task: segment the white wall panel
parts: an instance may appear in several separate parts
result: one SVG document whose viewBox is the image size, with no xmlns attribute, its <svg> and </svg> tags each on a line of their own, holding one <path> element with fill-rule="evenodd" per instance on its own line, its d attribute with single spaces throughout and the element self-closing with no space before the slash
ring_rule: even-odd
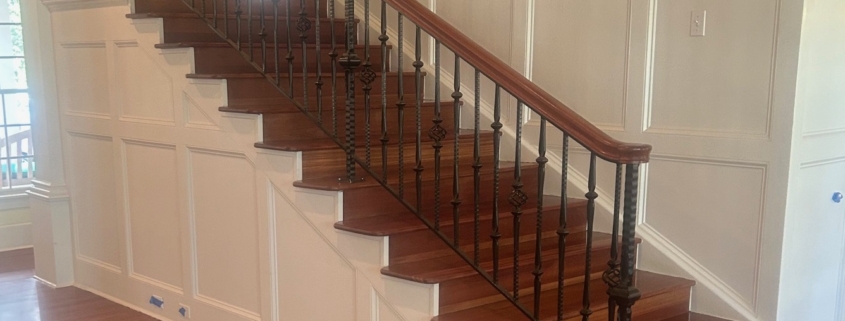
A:
<svg viewBox="0 0 845 321">
<path fill-rule="evenodd" d="M 356 296 L 356 270 L 340 254 L 337 249 L 332 246 L 319 234 L 318 230 L 276 192 L 273 213 L 276 217 L 279 282 L 279 312 L 283 320 L 325 320 L 350 321 L 355 320 Z M 325 304 L 314 304 L 320 302 Z"/>
<path fill-rule="evenodd" d="M 143 280 L 182 293 L 183 282 L 182 275 L 182 248 L 180 230 L 179 209 L 180 205 L 178 185 L 176 147 L 172 145 L 165 145 L 134 141 L 124 141 L 126 211 L 128 225 L 128 257 L 132 275 L 139 277 Z"/>
<path fill-rule="evenodd" d="M 710 1 L 656 1 L 652 92 L 647 129 L 651 131 L 686 134 L 719 135 L 768 135 L 774 67 L 777 14 L 777 0 L 732 1 L 728 0 Z M 707 10 L 706 37 L 689 37 L 690 13 L 694 10 Z"/>
<path fill-rule="evenodd" d="M 602 127 L 619 130 L 624 127 L 625 109 L 624 100 L 625 96 L 628 25 L 628 1 L 612 0 L 590 1 L 567 0 L 563 1 L 539 0 L 536 5 L 535 13 L 534 48 L 532 79 L 539 85 L 584 117 Z"/>
<path fill-rule="evenodd" d="M 195 268 L 195 277 L 197 297 L 213 304 L 229 305 L 233 308 L 257 315 L 260 313 L 260 306 L 258 225 L 255 184 L 255 171 L 251 163 L 242 155 L 207 150 L 191 149 L 189 153 L 191 212 Z"/>
<path fill-rule="evenodd" d="M 73 209 L 75 228 L 76 247 L 77 255 L 94 263 L 116 271 L 121 271 L 120 228 L 120 217 L 117 202 L 112 138 L 108 137 L 83 134 L 68 134 L 69 149 L 72 154 L 69 172 L 72 176 L 73 186 Z"/>
<path fill-rule="evenodd" d="M 64 111 L 106 118 L 110 117 L 109 104 L 109 95 L 107 90 L 90 90 L 94 88 L 108 88 L 109 84 L 106 44 L 102 42 L 68 42 L 60 45 L 57 49 L 56 61 L 57 69 L 57 78 L 70 80 L 57 83 L 59 96 L 63 98 L 59 102 Z"/>
<path fill-rule="evenodd" d="M 649 166 L 647 184 L 646 214 L 645 222 L 671 240 L 700 263 L 708 268 L 741 295 L 749 306 L 754 306 L 756 294 L 763 198 L 766 173 L 765 168 L 761 165 L 655 156 Z M 727 257 L 731 264 L 724 264 Z"/>
<path fill-rule="evenodd" d="M 173 86 L 171 78 L 153 61 L 147 55 L 144 51 L 139 48 L 136 42 L 130 41 L 126 42 L 118 42 L 114 50 L 114 86 L 121 89 L 114 91 L 120 107 L 120 115 L 122 120 L 147 121 L 155 121 L 169 123 L 174 123 Z"/>
</svg>

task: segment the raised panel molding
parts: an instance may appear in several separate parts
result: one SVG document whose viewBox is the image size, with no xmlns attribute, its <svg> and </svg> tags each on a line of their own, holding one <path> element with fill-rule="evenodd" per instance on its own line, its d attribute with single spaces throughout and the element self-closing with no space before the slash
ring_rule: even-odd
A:
<svg viewBox="0 0 845 321">
<path fill-rule="evenodd" d="M 258 217 L 254 166 L 243 154 L 188 146 L 189 206 L 190 230 L 194 299 L 253 320 L 260 320 L 261 310 L 259 264 Z"/>
<path fill-rule="evenodd" d="M 178 189 L 176 145 L 124 139 L 122 144 L 123 156 L 123 164 L 125 211 L 127 247 L 126 245 L 129 276 L 143 282 L 181 294 L 183 293 L 181 240 L 179 211 L 180 203 Z"/>
<path fill-rule="evenodd" d="M 60 52 L 56 57 L 57 77 L 61 79 L 71 79 L 75 81 L 65 81 L 57 83 L 60 105 L 66 114 L 84 117 L 103 119 L 111 119 L 108 91 L 89 90 L 89 88 L 109 88 L 108 78 L 107 50 L 105 41 L 80 41 L 76 42 L 59 42 Z"/>
<path fill-rule="evenodd" d="M 174 126 L 175 112 L 173 100 L 173 80 L 145 51 L 140 49 L 137 42 L 132 40 L 115 41 L 113 69 L 114 86 L 120 90 L 114 90 L 120 113 L 120 120 L 160 125 Z"/>
<path fill-rule="evenodd" d="M 76 237 L 75 247 L 76 257 L 80 260 L 117 274 L 121 274 L 120 228 L 119 213 L 116 199 L 113 148 L 112 137 L 73 132 L 68 132 L 68 142 L 72 156 L 69 170 L 75 191 L 72 206 L 74 225 L 74 233 Z"/>
<path fill-rule="evenodd" d="M 184 114 L 185 126 L 191 128 L 210 130 L 215 130 L 219 131 L 220 129 L 204 111 L 199 106 L 196 101 L 191 98 L 189 94 L 183 91 L 182 94 L 182 106 Z"/>
<path fill-rule="evenodd" d="M 767 164 L 763 163 L 670 155 L 654 154 L 643 173 L 641 209 L 643 225 L 649 227 L 651 239 L 657 242 L 665 255 L 672 257 L 691 273 L 697 272 L 720 288 L 723 295 L 741 307 L 737 310 L 756 313 L 758 284 L 761 260 L 764 201 L 766 193 Z M 722 253 L 718 255 L 711 253 L 708 261 L 706 250 L 698 249 L 690 244 L 680 244 L 687 240 L 727 241 L 731 244 L 705 244 L 705 249 L 730 249 L 739 251 L 740 247 L 746 247 L 750 253 L 726 254 Z M 672 181 L 693 181 L 698 183 L 682 188 L 665 186 L 662 194 L 655 180 L 660 173 L 655 173 L 656 167 L 672 172 Z M 752 257 L 745 267 L 747 273 L 738 276 L 736 270 L 743 262 L 734 261 L 729 265 L 734 271 L 724 271 L 726 263 L 713 258 L 721 255 L 736 258 Z M 735 199 L 742 195 L 742 199 L 757 197 L 757 208 L 740 209 L 737 205 L 752 204 L 748 202 L 739 202 Z M 690 230 L 683 233 L 690 237 L 674 238 L 669 232 L 681 231 L 693 226 L 697 232 Z M 707 232 L 707 222 L 717 222 L 720 227 L 716 230 Z M 695 188 L 706 188 L 712 192 L 708 194 L 697 192 Z M 684 174 L 702 176 L 695 179 L 680 177 Z M 739 284 L 752 275 L 751 282 L 743 286 Z M 713 199 L 700 199 L 697 195 L 707 195 Z M 750 234 L 749 244 L 741 242 L 742 237 L 748 239 Z M 690 213 L 697 210 L 706 209 L 706 213 Z M 648 196 L 656 192 L 654 201 Z M 660 218 L 652 217 L 657 213 L 661 213 Z M 720 180 L 719 175 L 730 178 Z M 667 227 L 674 219 L 676 224 Z M 664 192 L 670 187 L 674 192 Z M 661 210 L 654 206 L 668 207 Z M 730 171 L 720 173 L 715 170 Z M 728 208 L 718 208 L 722 204 Z"/>
<path fill-rule="evenodd" d="M 654 134 L 697 136 L 717 138 L 769 139 L 772 123 L 772 116 L 775 92 L 774 88 L 777 51 L 777 41 L 779 34 L 780 0 L 757 0 L 757 2 L 771 2 L 774 7 L 765 24 L 758 23 L 755 25 L 771 25 L 771 42 L 765 46 L 771 48 L 768 54 L 769 63 L 765 71 L 766 75 L 762 76 L 762 69 L 756 72 L 745 70 L 746 75 L 736 71 L 742 68 L 750 68 L 745 61 L 735 61 L 732 66 L 723 66 L 734 75 L 744 76 L 746 83 L 764 83 L 756 80 L 765 78 L 765 97 L 754 103 L 736 101 L 740 100 L 737 96 L 750 97 L 748 86 L 730 85 L 736 88 L 743 88 L 743 93 L 734 93 L 725 104 L 710 104 L 694 110 L 677 110 L 684 105 L 655 106 L 655 89 L 659 76 L 657 72 L 658 61 L 667 61 L 658 56 L 659 36 L 663 22 L 658 16 L 663 5 L 684 5 L 689 2 L 650 0 L 648 46 L 646 76 L 646 100 L 644 104 L 643 132 Z M 676 115 L 693 115 L 696 123 L 702 123 L 702 119 L 709 119 L 712 124 L 725 124 L 730 120 L 739 120 L 733 127 L 692 127 L 687 124 L 678 123 L 674 126 L 670 121 L 682 121 Z M 685 82 L 677 79 L 666 82 L 676 85 L 683 83 L 689 86 L 700 86 L 705 82 L 695 77 L 705 77 L 707 73 L 701 72 L 684 72 L 683 74 L 695 80 Z M 706 92 L 704 88 L 688 88 L 694 92 L 666 89 L 665 92 L 685 92 L 687 97 L 693 94 L 710 98 L 723 96 L 728 97 L 724 92 L 717 94 Z M 699 38 L 690 37 L 701 42 L 721 40 L 718 30 L 708 25 L 708 36 Z M 675 12 L 671 17 L 688 27 L 689 10 L 683 9 L 683 17 Z M 760 107 L 756 114 L 744 116 L 736 113 L 756 106 Z M 703 52 L 707 45 L 692 43 L 687 50 Z M 720 19 L 714 16 L 721 12 L 712 7 L 708 12 L 709 19 Z M 659 113 L 665 113 L 663 123 L 659 123 L 655 119 Z M 677 33 L 678 28 L 668 27 L 666 33 Z M 756 127 L 751 128 L 747 127 L 749 122 L 757 122 Z M 710 79 L 711 83 L 725 81 L 721 79 Z M 723 108 L 731 103 L 735 104 L 732 108 Z M 672 66 L 674 73 L 679 73 L 676 66 Z M 737 52 L 744 52 L 748 50 L 733 50 Z M 732 57 L 729 55 L 720 55 L 720 57 Z M 764 88 L 754 88 L 761 92 Z M 761 12 L 758 7 L 754 12 Z M 729 19 L 723 16 L 723 20 Z"/>
</svg>

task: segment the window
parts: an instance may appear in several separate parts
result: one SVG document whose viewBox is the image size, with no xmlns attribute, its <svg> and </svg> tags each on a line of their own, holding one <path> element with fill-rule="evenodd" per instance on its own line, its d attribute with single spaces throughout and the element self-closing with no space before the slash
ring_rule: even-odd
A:
<svg viewBox="0 0 845 321">
<path fill-rule="evenodd" d="M 21 19 L 20 0 L 0 0 L 0 108 L 0 164 L 0 173 L 2 177 L 1 189 L 7 189 L 30 185 L 35 169 L 31 130 L 30 107 L 30 99 L 27 85 Z"/>
</svg>

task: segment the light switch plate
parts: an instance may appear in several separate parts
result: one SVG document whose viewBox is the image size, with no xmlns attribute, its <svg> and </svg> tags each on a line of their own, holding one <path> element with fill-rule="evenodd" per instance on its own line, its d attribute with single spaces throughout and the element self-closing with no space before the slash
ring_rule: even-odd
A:
<svg viewBox="0 0 845 321">
<path fill-rule="evenodd" d="M 690 36 L 699 37 L 705 36 L 706 28 L 706 10 L 698 10 L 696 11 L 692 11 L 691 15 L 690 28 Z"/>
</svg>

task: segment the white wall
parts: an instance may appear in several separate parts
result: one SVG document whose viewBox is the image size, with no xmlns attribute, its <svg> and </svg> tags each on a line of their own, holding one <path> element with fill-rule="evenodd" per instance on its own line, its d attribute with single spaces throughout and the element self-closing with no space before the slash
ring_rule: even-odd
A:
<svg viewBox="0 0 845 321">
<path fill-rule="evenodd" d="M 16 198 L 6 200 L 0 199 L 0 230 L 0 252 L 29 247 L 32 246 L 32 226 L 28 201 L 27 197 L 14 197 Z"/>
<path fill-rule="evenodd" d="M 800 3 L 776 0 L 728 1 L 616 1 L 534 0 L 493 2 L 482 0 L 442 1 L 426 1 L 437 13 L 592 122 L 618 139 L 654 145 L 652 161 L 642 169 L 641 221 L 638 231 L 644 241 L 639 262 L 642 269 L 694 278 L 700 284 L 694 288 L 692 310 L 740 320 L 774 320 L 776 314 L 784 212 L 791 137 L 797 54 L 802 8 Z M 689 37 L 691 11 L 707 10 L 707 36 Z M 572 175 L 583 178 L 590 155 L 578 147 L 570 152 Z M 612 191 L 613 167 L 605 164 L 599 168 L 600 190 Z M 539 122 L 534 118 L 526 124 L 527 137 L 537 134 Z M 559 153 L 560 137 L 553 133 L 548 146 Z M 464 81 L 464 88 L 471 89 L 471 82 Z"/>
<path fill-rule="evenodd" d="M 834 192 L 845 192 L 845 98 L 845 21 L 845 2 L 834 0 L 805 0 L 804 5 L 804 19 L 802 27 L 795 109 L 795 129 L 792 137 L 793 147 L 786 221 L 784 229 L 784 243 L 778 320 L 791 320 L 845 321 L 845 297 L 842 293 L 845 282 L 845 203 L 834 203 L 831 198 Z"/>
<path fill-rule="evenodd" d="M 227 103 L 225 80 L 189 81 L 184 77 L 193 70 L 193 49 L 156 50 L 153 46 L 161 41 L 161 20 L 126 20 L 130 7 L 125 1 L 51 2 L 61 134 L 73 216 L 74 285 L 164 319 L 177 320 L 180 302 L 191 307 L 192 319 L 207 321 L 268 320 L 430 320 L 437 312 L 437 286 L 415 284 L 382 276 L 379 271 L 386 263 L 386 238 L 363 237 L 337 231 L 332 225 L 342 217 L 342 193 L 293 189 L 292 182 L 300 177 L 300 154 L 255 149 L 252 145 L 262 137 L 260 116 L 218 113 L 217 108 Z M 147 304 L 151 295 L 159 295 L 166 301 L 163 310 Z"/>
</svg>

